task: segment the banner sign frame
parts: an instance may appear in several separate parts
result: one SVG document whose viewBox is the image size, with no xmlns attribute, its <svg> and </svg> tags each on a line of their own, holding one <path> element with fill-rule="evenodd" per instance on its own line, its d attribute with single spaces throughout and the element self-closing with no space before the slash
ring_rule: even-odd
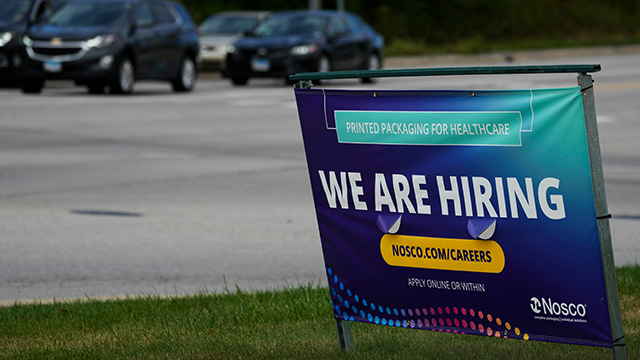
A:
<svg viewBox="0 0 640 360">
<path fill-rule="evenodd" d="M 557 66 L 512 66 L 354 71 L 295 74 L 288 78 L 296 82 L 295 91 L 339 340 L 342 350 L 353 350 L 350 321 L 529 340 L 529 336 L 505 317 L 515 318 L 533 331 L 531 339 L 612 348 L 614 359 L 626 359 L 626 355 L 604 183 L 591 72 L 600 71 L 600 65 L 565 65 Z M 512 74 L 535 74 L 539 73 L 578 73 L 578 87 L 554 89 L 488 90 L 378 91 L 311 89 L 313 80 L 413 76 Z M 543 251 L 548 251 L 547 264 L 521 264 L 537 239 Z M 592 300 L 567 300 L 562 287 L 586 278 L 590 286 L 573 287 L 577 297 Z M 540 293 L 510 294 L 508 284 L 525 281 Z M 455 304 L 420 308 L 423 296 Z M 484 174 L 487 158 L 503 165 Z M 374 156 L 382 161 L 368 167 L 366 159 Z M 520 165 L 531 169 L 527 176 L 519 172 Z M 557 149 L 569 150 L 562 156 L 552 156 Z M 545 287 L 550 275 L 560 278 Z M 550 158 L 551 165 L 541 163 L 540 158 Z M 530 265 L 539 275 L 528 275 Z M 436 172 L 427 176 L 425 166 Z M 567 240 L 558 245 L 558 235 Z M 575 256 L 565 264 L 563 258 Z M 553 138 L 560 133 L 562 141 Z"/>
</svg>

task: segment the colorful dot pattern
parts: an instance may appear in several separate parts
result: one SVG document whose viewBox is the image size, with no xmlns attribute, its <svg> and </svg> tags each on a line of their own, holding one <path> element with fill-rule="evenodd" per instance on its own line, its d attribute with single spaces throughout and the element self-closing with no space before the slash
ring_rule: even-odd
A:
<svg viewBox="0 0 640 360">
<path fill-rule="evenodd" d="M 477 309 L 452 306 L 432 305 L 405 309 L 391 308 L 382 304 L 377 304 L 360 296 L 345 286 L 329 267 L 327 270 L 334 313 L 335 317 L 349 321 L 357 321 L 390 326 L 454 333 L 484 335 L 499 338 L 509 338 L 529 340 L 529 335 L 518 328 L 500 318 Z"/>
</svg>

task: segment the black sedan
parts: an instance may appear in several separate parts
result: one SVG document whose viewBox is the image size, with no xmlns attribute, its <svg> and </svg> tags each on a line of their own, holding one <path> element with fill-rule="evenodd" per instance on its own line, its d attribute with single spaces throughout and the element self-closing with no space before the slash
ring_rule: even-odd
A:
<svg viewBox="0 0 640 360">
<path fill-rule="evenodd" d="M 250 77 L 279 77 L 287 79 L 288 75 L 303 72 L 324 72 L 336 70 L 373 70 L 381 68 L 383 53 L 383 37 L 357 16 L 349 12 L 322 10 L 320 11 L 294 11 L 274 13 L 251 33 L 228 47 L 226 74 L 235 85 L 245 85 Z"/>
<path fill-rule="evenodd" d="M 87 86 L 90 93 L 103 93 L 107 86 L 112 93 L 131 93 L 136 80 L 145 79 L 170 81 L 175 91 L 191 91 L 195 85 L 199 56 L 198 38 L 196 27 L 186 9 L 176 2 L 160 0 L 70 0 L 54 12 L 44 21 L 31 26 L 22 40 L 24 50 L 21 87 L 25 93 L 40 93 L 46 79 L 72 79 L 76 84 Z"/>
</svg>

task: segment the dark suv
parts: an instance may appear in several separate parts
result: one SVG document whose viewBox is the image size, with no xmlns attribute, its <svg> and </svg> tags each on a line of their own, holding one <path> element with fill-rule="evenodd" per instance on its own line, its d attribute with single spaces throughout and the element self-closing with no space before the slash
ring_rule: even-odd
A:
<svg viewBox="0 0 640 360">
<path fill-rule="evenodd" d="M 17 71 L 21 63 L 21 58 L 17 52 L 18 44 L 28 27 L 37 20 L 47 15 L 53 9 L 61 5 L 64 0 L 2 0 L 0 7 L 0 86 L 15 85 L 17 78 Z"/>
<path fill-rule="evenodd" d="M 79 85 L 87 86 L 90 93 L 103 93 L 107 87 L 114 93 L 131 93 L 136 80 L 149 79 L 170 81 L 174 91 L 189 91 L 193 89 L 197 77 L 199 48 L 196 27 L 186 9 L 178 3 L 160 0 L 69 0 L 46 19 L 30 27 L 22 40 L 24 55 L 21 86 L 24 93 L 40 93 L 46 79 L 72 79 Z"/>
</svg>

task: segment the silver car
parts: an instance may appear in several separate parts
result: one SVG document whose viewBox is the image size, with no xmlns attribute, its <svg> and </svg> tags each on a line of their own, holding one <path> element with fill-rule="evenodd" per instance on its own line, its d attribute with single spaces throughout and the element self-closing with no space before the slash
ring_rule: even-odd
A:
<svg viewBox="0 0 640 360">
<path fill-rule="evenodd" d="M 224 71 L 226 65 L 227 47 L 244 34 L 252 30 L 268 16 L 269 12 L 249 11 L 239 11 L 235 12 L 221 12 L 213 14 L 199 25 L 200 41 L 200 53 L 202 70 L 209 71 Z"/>
</svg>

